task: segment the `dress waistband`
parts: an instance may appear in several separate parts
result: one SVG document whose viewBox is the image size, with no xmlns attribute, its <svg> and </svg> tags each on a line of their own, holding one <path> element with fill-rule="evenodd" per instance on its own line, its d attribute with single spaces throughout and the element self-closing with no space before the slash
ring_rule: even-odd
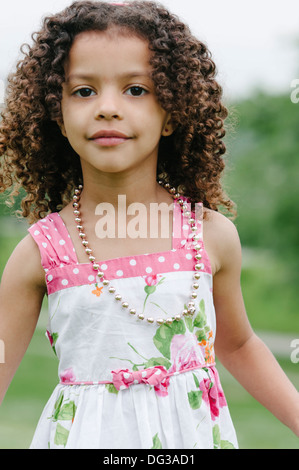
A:
<svg viewBox="0 0 299 470">
<path fill-rule="evenodd" d="M 112 374 L 112 380 L 96 381 L 67 381 L 63 380 L 59 382 L 62 385 L 67 385 L 71 386 L 76 385 L 93 385 L 110 384 L 114 385 L 117 390 L 124 390 L 130 387 L 131 385 L 144 383 L 153 386 L 157 386 L 164 382 L 172 376 L 178 375 L 187 372 L 198 369 L 213 368 L 216 363 L 207 363 L 203 364 L 198 364 L 195 366 L 169 373 L 164 366 L 156 366 L 138 371 L 134 371 L 127 369 L 119 369 L 111 372 Z"/>
</svg>

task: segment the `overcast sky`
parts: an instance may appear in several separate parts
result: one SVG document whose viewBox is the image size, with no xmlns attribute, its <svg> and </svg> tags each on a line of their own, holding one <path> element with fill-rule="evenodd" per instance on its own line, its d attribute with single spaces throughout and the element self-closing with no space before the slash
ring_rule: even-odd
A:
<svg viewBox="0 0 299 470">
<path fill-rule="evenodd" d="M 163 0 L 162 3 L 188 23 L 193 33 L 207 44 L 211 51 L 218 70 L 218 78 L 228 98 L 248 95 L 256 86 L 271 92 L 290 92 L 292 80 L 299 77 L 299 0 L 252 0 L 248 1 L 234 0 Z M 71 0 L 8 0 L 1 3 L 0 28 L 0 79 L 4 79 L 12 69 L 19 56 L 20 45 L 25 42 L 31 42 L 31 33 L 39 29 L 42 17 L 61 10 L 72 2 Z M 296 50 L 296 40 L 298 45 Z"/>
</svg>

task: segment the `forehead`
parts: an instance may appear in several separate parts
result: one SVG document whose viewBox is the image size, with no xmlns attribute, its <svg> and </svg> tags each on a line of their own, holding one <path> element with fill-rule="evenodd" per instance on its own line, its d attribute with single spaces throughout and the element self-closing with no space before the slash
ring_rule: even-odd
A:
<svg viewBox="0 0 299 470">
<path fill-rule="evenodd" d="M 148 41 L 130 32 L 119 30 L 110 30 L 104 31 L 89 31 L 78 34 L 75 38 L 65 65 L 66 74 L 77 73 L 91 69 L 94 71 L 103 71 L 109 67 L 116 71 L 135 68 L 149 72 L 150 68 L 150 64 L 151 50 L 150 52 Z"/>
</svg>

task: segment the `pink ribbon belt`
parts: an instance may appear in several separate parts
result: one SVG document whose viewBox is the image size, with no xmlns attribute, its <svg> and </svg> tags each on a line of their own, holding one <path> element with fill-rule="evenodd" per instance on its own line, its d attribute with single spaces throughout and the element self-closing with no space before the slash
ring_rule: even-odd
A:
<svg viewBox="0 0 299 470">
<path fill-rule="evenodd" d="M 109 384 L 113 384 L 117 390 L 124 390 L 135 384 L 147 384 L 155 387 L 162 383 L 166 378 L 196 369 L 212 367 L 216 364 L 214 363 L 206 363 L 201 365 L 197 365 L 193 367 L 180 370 L 175 372 L 169 373 L 165 367 L 161 366 L 156 366 L 138 371 L 133 371 L 126 369 L 119 369 L 112 372 L 112 381 L 74 381 L 66 380 L 62 376 L 60 383 L 63 385 L 90 385 Z"/>
<path fill-rule="evenodd" d="M 127 388 L 133 384 L 142 384 L 140 383 L 148 384 L 152 386 L 156 386 L 162 382 L 166 378 L 167 374 L 167 370 L 162 366 L 158 366 L 146 369 L 139 371 L 120 370 L 112 371 L 113 377 L 112 381 L 114 386 L 118 390 L 122 390 Z"/>
</svg>

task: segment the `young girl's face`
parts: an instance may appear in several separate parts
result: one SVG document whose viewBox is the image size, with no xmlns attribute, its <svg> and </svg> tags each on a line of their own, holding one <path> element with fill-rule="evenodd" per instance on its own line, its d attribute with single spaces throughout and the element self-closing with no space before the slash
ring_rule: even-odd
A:
<svg viewBox="0 0 299 470">
<path fill-rule="evenodd" d="M 107 173 L 129 172 L 133 170 L 144 171 L 156 166 L 159 142 L 162 134 L 168 136 L 171 132 L 170 117 L 158 102 L 154 90 L 154 85 L 150 77 L 151 68 L 149 64 L 150 54 L 147 41 L 134 36 L 119 34 L 115 30 L 106 32 L 84 32 L 76 37 L 71 49 L 65 70 L 66 80 L 63 86 L 62 111 L 63 121 L 60 125 L 62 132 L 68 139 L 71 145 L 80 157 L 83 174 L 89 171 Z"/>
</svg>

